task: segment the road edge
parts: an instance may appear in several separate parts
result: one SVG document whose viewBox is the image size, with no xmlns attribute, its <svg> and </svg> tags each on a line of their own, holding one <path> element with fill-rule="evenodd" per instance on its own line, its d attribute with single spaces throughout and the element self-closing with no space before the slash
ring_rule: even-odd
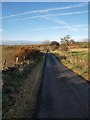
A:
<svg viewBox="0 0 90 120">
<path fill-rule="evenodd" d="M 36 102 L 37 100 L 34 110 L 32 117 L 33 118 L 38 118 L 39 109 L 40 103 L 40 99 L 41 93 L 43 82 L 44 72 L 46 63 L 48 51 L 46 51 L 45 56 L 44 65 L 43 66 L 42 73 L 39 78 L 41 81 L 38 92 L 37 93 L 37 99 Z"/>
</svg>

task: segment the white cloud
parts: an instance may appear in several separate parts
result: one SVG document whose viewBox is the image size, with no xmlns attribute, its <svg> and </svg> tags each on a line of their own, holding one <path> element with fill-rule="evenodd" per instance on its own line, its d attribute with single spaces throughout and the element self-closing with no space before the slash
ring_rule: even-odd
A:
<svg viewBox="0 0 90 120">
<path fill-rule="evenodd" d="M 88 36 L 76 35 L 71 38 L 74 39 L 76 41 L 87 41 L 88 40 Z"/>
<path fill-rule="evenodd" d="M 67 9 L 74 8 L 82 7 L 87 5 L 87 3 L 80 3 L 80 4 L 68 6 L 56 8 L 52 8 L 41 10 L 37 10 L 25 12 L 11 15 L 2 17 L 3 18 L 9 18 L 22 15 L 33 13 L 45 13 L 50 11 L 61 10 Z"/>
</svg>

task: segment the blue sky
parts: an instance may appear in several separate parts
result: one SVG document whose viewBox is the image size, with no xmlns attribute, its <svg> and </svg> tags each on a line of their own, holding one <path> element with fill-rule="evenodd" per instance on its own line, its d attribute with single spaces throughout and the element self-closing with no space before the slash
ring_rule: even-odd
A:
<svg viewBox="0 0 90 120">
<path fill-rule="evenodd" d="M 53 2 L 30 2 L 3 2 L 2 5 L 2 25 L 3 41 L 25 41 L 36 41 L 51 40 L 55 40 L 60 41 L 60 38 L 68 34 L 69 34 L 76 40 L 80 40 L 88 38 L 88 3 L 82 2 Z"/>
</svg>

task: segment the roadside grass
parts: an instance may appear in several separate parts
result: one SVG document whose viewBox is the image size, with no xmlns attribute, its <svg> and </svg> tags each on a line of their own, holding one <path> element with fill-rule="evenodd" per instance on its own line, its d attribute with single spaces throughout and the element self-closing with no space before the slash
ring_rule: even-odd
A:
<svg viewBox="0 0 90 120">
<path fill-rule="evenodd" d="M 21 81 L 23 83 L 18 85 L 20 85 L 17 90 L 16 97 L 15 99 L 14 97 L 15 102 L 11 105 L 7 106 L 10 108 L 6 113 L 6 110 L 3 116 L 3 118 L 32 118 L 32 116 L 35 104 L 36 104 L 37 95 L 41 81 L 40 80 L 41 74 L 42 76 L 42 71 L 44 63 L 45 55 L 43 55 L 43 56 L 38 59 L 40 60 L 36 60 L 35 63 L 34 62 L 32 66 L 31 64 L 26 66 L 26 70 L 25 68 L 23 74 L 22 73 L 20 77 L 15 76 L 17 77 L 15 77 L 17 79 L 14 80 L 14 79 L 12 81 L 11 79 L 11 85 L 13 81 L 14 81 L 14 83 L 13 85 L 18 86 L 17 85 L 17 82 Z M 4 98 L 7 103 L 9 100 L 7 95 L 6 94 L 5 98 Z M 22 80 L 23 77 L 24 81 L 23 81 Z M 25 76 L 26 73 L 26 78 Z M 13 79 L 14 78 L 14 77 L 13 75 Z M 18 87 L 15 87 L 15 89 L 16 88 Z M 14 96 L 15 98 L 15 93 Z M 16 84 L 15 81 L 16 80 Z M 14 86 L 13 87 L 14 90 Z"/>
<path fill-rule="evenodd" d="M 67 67 L 73 71 L 74 72 L 83 77 L 84 79 L 89 80 L 88 77 L 89 72 L 90 73 L 88 70 L 88 68 L 84 66 L 84 67 L 79 65 L 73 64 L 69 62 L 66 60 L 62 60 L 61 62 Z"/>
<path fill-rule="evenodd" d="M 80 49 L 72 49 L 66 52 L 61 52 L 63 51 L 56 50 L 54 53 L 59 60 L 67 67 L 79 75 L 80 75 L 85 79 L 89 81 L 89 76 L 88 76 L 90 73 L 89 68 L 89 64 L 88 57 L 90 53 L 89 51 L 88 53 L 88 49 L 84 48 L 86 49 L 81 48 L 83 49 L 78 50 Z"/>
<path fill-rule="evenodd" d="M 15 60 L 14 56 L 16 52 L 17 48 L 17 46 L 2 46 L 2 63 L 3 65 L 3 61 L 6 60 L 6 67 L 11 66 L 15 64 Z"/>
</svg>

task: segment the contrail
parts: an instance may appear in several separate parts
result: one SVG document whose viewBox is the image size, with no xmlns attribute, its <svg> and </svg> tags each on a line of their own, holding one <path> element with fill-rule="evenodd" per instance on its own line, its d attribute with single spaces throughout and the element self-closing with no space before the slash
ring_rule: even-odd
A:
<svg viewBox="0 0 90 120">
<path fill-rule="evenodd" d="M 81 3 L 77 5 L 73 5 L 64 7 L 52 8 L 41 10 L 35 10 L 21 13 L 17 14 L 10 15 L 8 16 L 2 17 L 3 19 L 8 18 L 14 17 L 27 14 L 34 13 L 45 13 L 50 11 L 61 10 L 67 9 L 74 8 L 82 7 L 87 5 L 87 3 Z M 0 19 L 1 19 L 1 18 L 0 17 Z"/>
<path fill-rule="evenodd" d="M 87 11 L 83 11 L 79 12 L 75 12 L 71 13 L 66 13 L 54 14 L 41 15 L 36 15 L 31 17 L 27 17 L 19 19 L 13 19 L 8 21 L 8 22 L 21 20 L 32 19 L 45 17 L 56 16 L 63 16 L 76 14 L 81 14 L 89 12 Z"/>
<path fill-rule="evenodd" d="M 39 27 L 41 28 L 31 29 L 34 30 L 46 30 L 53 29 L 57 29 L 66 28 L 68 26 L 63 25 L 65 26 L 55 27 Z M 74 28 L 79 28 L 77 29 L 81 28 L 85 28 L 89 25 L 88 24 L 85 24 L 81 25 L 71 25 L 73 29 Z"/>
</svg>

